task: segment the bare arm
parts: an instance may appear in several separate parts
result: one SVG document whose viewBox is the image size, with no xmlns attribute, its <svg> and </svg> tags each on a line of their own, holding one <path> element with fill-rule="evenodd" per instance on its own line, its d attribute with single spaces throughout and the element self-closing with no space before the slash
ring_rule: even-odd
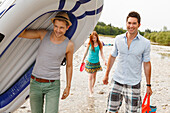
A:
<svg viewBox="0 0 170 113">
<path fill-rule="evenodd" d="M 88 52 L 89 48 L 90 45 L 88 44 L 83 58 L 82 63 L 83 63 L 85 59 Z"/>
<path fill-rule="evenodd" d="M 150 84 L 151 78 L 151 62 L 149 61 L 150 62 L 145 62 L 143 63 L 145 75 L 146 76 L 146 80 L 147 84 Z M 150 86 L 147 86 L 147 94 L 150 95 L 148 94 L 152 95 L 152 90 Z"/>
<path fill-rule="evenodd" d="M 68 94 L 69 95 L 71 84 L 72 76 L 73 66 L 73 62 L 72 64 L 73 60 L 74 46 L 73 42 L 71 41 L 69 41 L 66 51 L 66 57 L 67 61 L 66 66 L 66 76 L 67 82 L 66 83 L 66 87 L 63 93 L 62 98 L 63 99 L 67 98 Z"/>
<path fill-rule="evenodd" d="M 103 52 L 103 44 L 100 50 L 101 56 L 105 64 L 106 65 L 107 65 Z"/>
<path fill-rule="evenodd" d="M 18 37 L 26 38 L 31 39 L 38 39 L 38 38 L 42 40 L 47 32 L 46 30 L 24 30 Z"/>
<path fill-rule="evenodd" d="M 114 57 L 110 54 L 108 61 L 107 67 L 104 79 L 103 80 L 103 84 L 107 85 L 108 84 L 109 74 L 112 67 L 115 61 L 116 57 Z"/>
</svg>

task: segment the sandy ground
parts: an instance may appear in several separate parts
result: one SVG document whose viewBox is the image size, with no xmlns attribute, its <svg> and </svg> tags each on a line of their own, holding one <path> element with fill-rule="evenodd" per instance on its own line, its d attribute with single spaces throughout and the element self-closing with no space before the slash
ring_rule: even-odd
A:
<svg viewBox="0 0 170 113">
<path fill-rule="evenodd" d="M 59 112 L 62 113 L 104 113 L 106 109 L 108 93 L 111 88 L 111 84 L 110 83 L 107 85 L 103 85 L 102 80 L 104 76 L 106 68 L 106 66 L 104 66 L 104 62 L 100 59 L 101 64 L 103 68 L 103 71 L 97 73 L 97 78 L 94 90 L 94 97 L 89 97 L 88 86 L 88 75 L 85 71 L 81 72 L 80 73 L 79 68 L 86 48 L 87 40 L 74 55 L 74 69 L 72 83 L 71 91 L 70 95 L 67 99 L 63 100 L 60 100 L 60 105 Z M 170 47 L 152 45 L 151 55 L 152 69 L 152 86 L 153 94 L 151 97 L 151 105 L 157 106 L 157 113 L 170 113 L 170 60 Z M 29 98 L 21 107 L 17 109 L 14 113 L 29 113 L 31 112 L 29 102 Z M 65 87 L 65 67 L 61 67 L 61 95 L 63 91 Z M 107 44 L 115 42 L 113 38 L 105 37 L 104 37 L 100 37 L 100 40 Z M 142 94 L 141 92 L 142 97 L 144 97 L 146 86 L 145 77 L 143 73 L 142 76 L 143 78 L 141 86 L 142 88 Z M 112 46 L 104 46 L 104 53 L 107 60 L 112 48 Z M 111 71 L 110 76 L 110 81 L 115 68 L 115 65 L 114 65 Z M 119 112 L 120 113 L 124 113 L 124 107 L 122 106 Z"/>
</svg>

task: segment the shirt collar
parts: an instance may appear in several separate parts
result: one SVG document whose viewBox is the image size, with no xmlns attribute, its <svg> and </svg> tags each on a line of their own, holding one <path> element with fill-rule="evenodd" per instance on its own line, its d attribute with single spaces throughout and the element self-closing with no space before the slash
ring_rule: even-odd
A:
<svg viewBox="0 0 170 113">
<path fill-rule="evenodd" d="M 140 39 L 140 33 L 138 32 L 137 36 L 133 39 Z M 126 36 L 127 32 L 122 35 L 124 36 L 122 37 L 127 38 Z"/>
</svg>

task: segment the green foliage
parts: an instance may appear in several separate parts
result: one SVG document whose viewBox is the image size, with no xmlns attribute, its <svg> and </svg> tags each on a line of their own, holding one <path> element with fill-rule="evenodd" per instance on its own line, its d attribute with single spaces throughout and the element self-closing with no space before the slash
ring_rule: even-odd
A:
<svg viewBox="0 0 170 113">
<path fill-rule="evenodd" d="M 165 25 L 163 28 L 163 31 L 167 31 L 167 27 Z"/>
<path fill-rule="evenodd" d="M 139 31 L 139 32 L 143 37 L 145 33 L 146 32 L 143 32 Z"/>
<path fill-rule="evenodd" d="M 126 32 L 126 30 L 124 30 L 121 28 L 115 27 L 110 24 L 107 25 L 103 22 L 98 22 L 94 30 L 99 34 L 106 35 L 118 35 Z"/>
<path fill-rule="evenodd" d="M 101 26 L 105 26 L 107 25 L 103 22 L 98 22 L 97 25 Z"/>
<path fill-rule="evenodd" d="M 165 31 L 167 32 L 159 32 L 145 33 L 144 37 L 145 37 L 153 42 L 160 43 L 158 44 L 170 46 L 170 31 Z"/>
<path fill-rule="evenodd" d="M 146 29 L 145 32 L 146 33 L 151 33 L 151 30 L 150 29 Z"/>
</svg>

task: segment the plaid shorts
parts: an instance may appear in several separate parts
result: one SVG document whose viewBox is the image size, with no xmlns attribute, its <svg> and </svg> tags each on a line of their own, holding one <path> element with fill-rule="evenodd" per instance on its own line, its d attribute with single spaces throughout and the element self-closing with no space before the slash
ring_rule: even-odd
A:
<svg viewBox="0 0 170 113">
<path fill-rule="evenodd" d="M 110 92 L 109 94 L 107 107 L 107 111 L 112 112 L 117 112 L 122 104 L 123 96 L 125 100 L 125 113 L 138 113 L 140 112 L 140 108 L 142 103 L 140 93 L 140 83 L 139 83 L 136 85 L 130 86 L 132 85 L 121 84 L 115 81 L 113 81 L 113 87 Z"/>
</svg>

